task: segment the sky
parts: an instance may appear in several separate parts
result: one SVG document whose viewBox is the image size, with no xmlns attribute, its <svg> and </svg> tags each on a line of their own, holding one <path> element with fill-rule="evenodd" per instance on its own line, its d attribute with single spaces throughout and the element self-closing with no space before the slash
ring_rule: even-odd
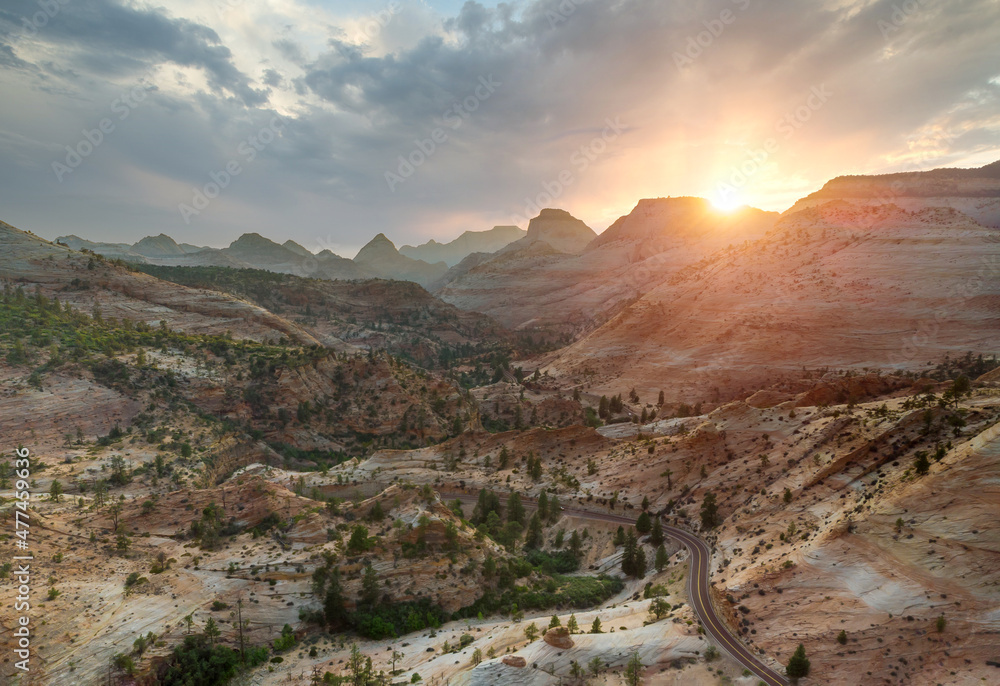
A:
<svg viewBox="0 0 1000 686">
<path fill-rule="evenodd" d="M 151 4 L 118 0 L 0 0 L 0 219 L 45 237 L 73 234 L 94 240 L 130 243 L 163 232 L 181 242 L 222 247 L 247 231 L 349 256 L 380 231 L 399 245 L 450 239 L 465 231 L 526 222 L 543 207 L 561 207 L 600 232 L 644 197 L 705 196 L 723 208 L 744 203 L 779 212 L 835 176 L 987 164 L 1000 158 L 1000 0 L 529 0 L 493 4 L 439 0 L 159 0 Z"/>
</svg>

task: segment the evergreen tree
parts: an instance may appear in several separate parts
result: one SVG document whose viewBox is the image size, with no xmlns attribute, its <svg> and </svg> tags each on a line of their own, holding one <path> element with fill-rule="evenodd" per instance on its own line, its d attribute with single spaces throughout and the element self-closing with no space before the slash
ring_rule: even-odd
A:
<svg viewBox="0 0 1000 686">
<path fill-rule="evenodd" d="M 662 389 L 659 393 L 657 405 L 661 408 L 665 403 L 665 395 L 663 390 Z"/>
<path fill-rule="evenodd" d="M 555 524 L 561 516 L 562 508 L 557 496 L 553 495 L 549 501 L 548 510 L 548 520 L 550 524 Z"/>
<path fill-rule="evenodd" d="M 525 512 L 520 495 L 517 491 L 512 491 L 508 497 L 507 506 L 507 522 L 516 522 L 523 526 L 525 519 Z"/>
<path fill-rule="evenodd" d="M 499 515 L 501 511 L 501 505 L 499 497 L 496 493 L 488 489 L 480 490 L 477 503 L 473 511 L 470 521 L 476 525 L 486 522 L 491 512 Z"/>
<path fill-rule="evenodd" d="M 525 540 L 525 548 L 534 549 L 541 548 L 543 541 L 542 524 L 537 512 L 531 516 Z"/>
<path fill-rule="evenodd" d="M 668 556 L 664 547 L 661 543 L 656 550 L 654 565 L 657 571 L 661 573 L 668 563 Z"/>
<path fill-rule="evenodd" d="M 659 516 L 653 520 L 649 541 L 653 546 L 658 546 L 664 543 L 665 539 Z"/>
<path fill-rule="evenodd" d="M 717 526 L 722 522 L 718 512 L 718 508 L 715 494 L 709 491 L 704 494 L 700 515 L 703 528 L 707 529 L 711 529 Z"/>
<path fill-rule="evenodd" d="M 502 470 L 508 467 L 510 455 L 505 445 L 501 451 L 498 458 L 498 470 Z"/>
<path fill-rule="evenodd" d="M 204 630 L 204 634 L 211 645 L 215 645 L 216 641 L 221 635 L 221 631 L 212 617 L 209 617 L 205 624 Z"/>
<path fill-rule="evenodd" d="M 650 502 L 649 501 L 648 496 L 644 496 L 641 503 L 641 509 L 644 511 L 648 511 L 650 506 Z"/>
<path fill-rule="evenodd" d="M 538 498 L 537 511 L 539 516 L 544 522 L 548 517 L 548 511 L 549 505 L 547 492 L 543 489 Z"/>
<path fill-rule="evenodd" d="M 324 602 L 324 619 L 332 631 L 337 631 L 346 625 L 348 617 L 344 602 L 343 591 L 341 583 L 341 576 L 339 568 L 334 568 L 330 574 Z"/>
<path fill-rule="evenodd" d="M 633 651 L 625 670 L 626 683 L 630 686 L 639 686 L 641 683 L 642 671 L 645 667 L 642 663 L 639 656 L 638 651 Z"/>
<path fill-rule="evenodd" d="M 602 395 L 600 399 L 599 404 L 598 414 L 600 418 L 605 419 L 609 416 L 609 401 L 607 396 Z"/>
<path fill-rule="evenodd" d="M 379 597 L 379 588 L 378 577 L 371 564 L 369 564 L 365 567 L 362 579 L 361 592 L 359 599 L 359 604 L 364 606 L 373 607 L 377 604 Z"/>
<path fill-rule="evenodd" d="M 916 459 L 914 463 L 914 469 L 918 475 L 925 475 L 929 472 L 930 464 L 927 451 L 918 451 L 916 454 Z"/>
<path fill-rule="evenodd" d="M 579 626 L 575 614 L 571 614 L 567 624 L 567 628 L 571 634 L 579 632 Z"/>
<path fill-rule="evenodd" d="M 808 676 L 810 669 L 810 662 L 806 656 L 804 645 L 800 643 L 790 659 L 786 667 L 786 675 L 796 681 L 800 678 Z"/>
<path fill-rule="evenodd" d="M 637 568 L 637 556 L 639 549 L 637 538 L 633 530 L 631 529 L 625 534 L 624 549 L 621 564 L 621 568 L 624 573 L 629 576 L 639 576 L 636 572 Z"/>
<path fill-rule="evenodd" d="M 569 545 L 570 550 L 572 554 L 575 558 L 579 559 L 581 552 L 581 541 L 578 533 L 575 529 L 571 535 Z"/>
<path fill-rule="evenodd" d="M 652 529 L 652 525 L 649 514 L 645 511 L 643 511 L 638 518 L 635 524 L 636 531 L 641 535 L 648 534 Z"/>
<path fill-rule="evenodd" d="M 601 626 L 601 622 L 599 617 L 595 617 L 595 618 L 589 633 L 592 634 L 599 634 L 603 633 Z"/>
</svg>

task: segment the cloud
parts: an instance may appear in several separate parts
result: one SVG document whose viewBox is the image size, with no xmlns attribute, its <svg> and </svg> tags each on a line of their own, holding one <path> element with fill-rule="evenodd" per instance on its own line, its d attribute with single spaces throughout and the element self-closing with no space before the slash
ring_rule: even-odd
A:
<svg viewBox="0 0 1000 686">
<path fill-rule="evenodd" d="M 236 4 L 218 16 L 187 0 L 164 0 L 166 10 L 104 0 L 71 0 L 34 36 L 19 34 L 20 21 L 39 7 L 28 0 L 9 0 L 0 14 L 0 86 L 13 97 L 0 103 L 0 155 L 15 161 L 0 171 L 0 203 L 31 228 L 54 227 L 68 218 L 88 224 L 95 238 L 124 240 L 136 232 L 166 231 L 182 241 L 225 244 L 247 229 L 282 234 L 315 249 L 321 241 L 358 246 L 379 230 L 407 243 L 507 222 L 569 172 L 572 177 L 551 199 L 601 230 L 642 197 L 709 193 L 770 138 L 778 147 L 741 191 L 748 200 L 781 210 L 834 175 L 962 163 L 1000 149 L 998 83 L 1000 6 L 988 0 L 862 0 L 707 0 L 695 4 L 660 0 L 525 0 L 494 5 L 468 1 L 452 16 L 437 16 L 421 1 L 371 2 L 363 14 L 289 0 Z M 107 114 L 114 99 L 151 69 L 157 88 L 82 167 L 61 185 L 50 179 L 52 156 Z M 238 153 L 239 145 L 278 113 L 288 126 L 189 228 L 175 209 Z M 445 134 L 405 181 L 391 189 L 385 174 L 399 172 L 401 160 L 418 159 L 437 133 Z M 624 133 L 592 149 L 609 119 L 621 122 Z M 813 88 L 833 93 L 818 109 L 805 106 Z M 476 94 L 484 79 L 500 84 L 485 99 Z"/>
<path fill-rule="evenodd" d="M 38 15 L 41 4 L 27 0 L 10 0 L 0 12 L 0 22 L 6 23 L 8 32 L 26 34 L 29 41 L 57 46 L 63 59 L 94 76 L 117 77 L 139 71 L 150 65 L 167 62 L 204 70 L 212 88 L 237 96 L 248 106 L 267 104 L 267 91 L 253 88 L 250 79 L 234 66 L 232 53 L 213 29 L 192 20 L 171 17 L 164 10 L 120 4 L 111 0 L 53 0 L 45 23 L 30 30 L 23 28 L 25 19 Z"/>
</svg>

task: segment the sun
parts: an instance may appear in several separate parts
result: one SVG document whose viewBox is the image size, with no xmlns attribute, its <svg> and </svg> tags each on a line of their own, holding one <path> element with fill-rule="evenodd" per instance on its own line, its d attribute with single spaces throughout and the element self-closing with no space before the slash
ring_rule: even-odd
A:
<svg viewBox="0 0 1000 686">
<path fill-rule="evenodd" d="M 738 194 L 728 190 L 720 190 L 714 194 L 711 200 L 712 205 L 717 211 L 727 213 L 733 212 L 744 205 L 742 198 Z"/>
</svg>

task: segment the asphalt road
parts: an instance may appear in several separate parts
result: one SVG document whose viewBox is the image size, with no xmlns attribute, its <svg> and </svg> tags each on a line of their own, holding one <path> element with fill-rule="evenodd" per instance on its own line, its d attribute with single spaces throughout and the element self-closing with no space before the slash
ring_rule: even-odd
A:
<svg viewBox="0 0 1000 686">
<path fill-rule="evenodd" d="M 710 600 L 710 566 L 711 550 L 707 543 L 690 532 L 663 524 L 664 534 L 682 543 L 690 552 L 690 565 L 688 577 L 688 592 L 690 604 L 699 618 L 706 633 L 714 639 L 716 645 L 749 670 L 768 686 L 787 686 L 789 681 L 762 663 L 728 628 L 716 612 Z M 627 516 L 599 512 L 571 507 L 563 507 L 563 514 L 583 519 L 634 526 L 635 519 Z M 478 497 L 463 493 L 442 493 L 443 498 L 458 499 L 465 503 L 475 504 Z M 530 499 L 522 499 L 526 507 L 533 507 L 537 504 Z"/>
</svg>

